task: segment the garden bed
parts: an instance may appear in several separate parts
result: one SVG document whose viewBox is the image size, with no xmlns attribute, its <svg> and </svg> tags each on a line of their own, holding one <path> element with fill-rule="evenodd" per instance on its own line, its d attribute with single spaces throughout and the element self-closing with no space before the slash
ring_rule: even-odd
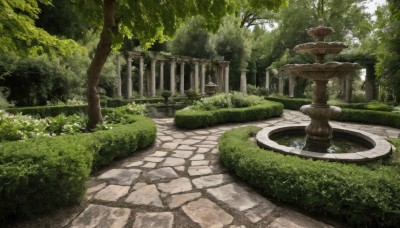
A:
<svg viewBox="0 0 400 228">
<path fill-rule="evenodd" d="M 124 120 L 125 124 L 115 125 L 110 130 L 101 130 L 88 134 L 81 134 L 50 137 L 42 137 L 20 141 L 13 141 L 0 143 L 0 190 L 0 222 L 16 216 L 23 217 L 41 214 L 63 206 L 70 205 L 81 201 L 85 192 L 85 185 L 91 171 L 103 167 L 118 158 L 125 157 L 152 144 L 156 138 L 156 127 L 154 122 L 149 118 L 139 115 L 127 115 Z"/>
<path fill-rule="evenodd" d="M 257 127 L 245 127 L 225 132 L 219 142 L 220 159 L 224 165 L 242 179 L 248 182 L 265 194 L 284 202 L 292 203 L 309 211 L 333 216 L 344 221 L 353 226 L 373 227 L 392 226 L 397 226 L 400 222 L 400 167 L 397 154 L 397 159 L 383 160 L 365 165 L 342 164 L 333 162 L 315 161 L 281 154 L 259 148 L 255 143 L 248 139 L 253 136 L 261 129 Z M 400 146 L 400 140 L 395 139 L 390 142 Z"/>
<path fill-rule="evenodd" d="M 260 104 L 248 107 L 240 108 L 223 108 L 215 110 L 206 111 L 187 109 L 180 110 L 176 111 L 174 120 L 177 127 L 187 129 L 192 129 L 203 128 L 225 123 L 236 123 L 253 121 L 260 120 L 264 120 L 273 117 L 278 117 L 282 115 L 283 111 L 283 105 L 279 103 L 268 101 L 262 101 Z"/>
</svg>

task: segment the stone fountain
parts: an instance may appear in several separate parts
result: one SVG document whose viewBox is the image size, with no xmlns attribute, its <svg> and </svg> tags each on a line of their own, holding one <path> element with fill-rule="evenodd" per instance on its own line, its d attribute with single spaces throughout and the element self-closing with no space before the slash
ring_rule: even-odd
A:
<svg viewBox="0 0 400 228">
<path fill-rule="evenodd" d="M 291 154 L 318 159 L 350 161 L 362 161 L 374 159 L 391 153 L 391 145 L 383 139 L 370 133 L 345 129 L 338 127 L 332 128 L 329 123 L 329 119 L 340 115 L 341 111 L 339 107 L 328 105 L 327 85 L 330 79 L 346 77 L 360 67 L 357 63 L 325 62 L 325 56 L 329 54 L 338 54 L 348 46 L 340 42 L 325 42 L 323 38 L 335 32 L 332 28 L 324 26 L 322 20 L 318 20 L 318 27 L 307 29 L 307 34 L 315 38 L 316 41 L 298 45 L 293 49 L 300 53 L 307 53 L 315 56 L 315 63 L 311 64 L 289 64 L 284 66 L 284 68 L 297 76 L 313 80 L 315 84 L 312 104 L 301 107 L 300 111 L 311 118 L 310 124 L 306 126 L 280 126 L 265 128 L 257 134 L 257 141 L 260 146 L 287 154 Z M 335 150 L 329 150 L 332 146 L 332 140 L 334 135 L 360 145 L 357 150 L 336 152 Z M 286 135 L 299 134 L 304 134 L 305 127 L 305 144 L 295 148 L 277 143 L 277 139 Z M 300 133 L 299 129 L 303 129 Z"/>
</svg>

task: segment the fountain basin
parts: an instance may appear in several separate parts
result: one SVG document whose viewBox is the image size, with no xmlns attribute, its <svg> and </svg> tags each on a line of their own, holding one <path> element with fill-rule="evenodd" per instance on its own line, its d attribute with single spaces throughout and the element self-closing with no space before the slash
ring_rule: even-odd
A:
<svg viewBox="0 0 400 228">
<path fill-rule="evenodd" d="M 283 68 L 300 77 L 308 79 L 317 80 L 328 80 L 334 78 L 340 78 L 345 77 L 352 73 L 354 70 L 359 68 L 359 64 L 355 63 L 329 62 L 321 64 L 322 63 L 304 64 L 289 64 L 284 66 Z"/>
<path fill-rule="evenodd" d="M 307 53 L 315 55 L 316 55 L 339 54 L 343 49 L 347 48 L 347 46 L 340 42 L 310 42 L 308 43 L 300 44 L 295 47 L 294 50 L 301 53 Z"/>
<path fill-rule="evenodd" d="M 300 125 L 290 125 L 267 127 L 260 131 L 256 136 L 257 142 L 260 147 L 268 149 L 288 155 L 295 155 L 301 157 L 322 160 L 348 162 L 362 162 L 379 159 L 390 154 L 392 149 L 391 145 L 387 141 L 380 137 L 370 133 L 358 130 L 351 130 L 338 126 L 333 126 L 333 135 L 341 139 L 346 139 L 352 143 L 344 146 L 342 151 L 329 151 L 319 152 L 312 151 L 302 147 L 301 146 L 301 141 L 298 148 L 282 145 L 273 140 L 278 140 L 280 136 L 288 136 L 305 137 L 304 129 L 307 125 L 304 124 Z M 334 143 L 333 147 L 337 147 Z"/>
</svg>

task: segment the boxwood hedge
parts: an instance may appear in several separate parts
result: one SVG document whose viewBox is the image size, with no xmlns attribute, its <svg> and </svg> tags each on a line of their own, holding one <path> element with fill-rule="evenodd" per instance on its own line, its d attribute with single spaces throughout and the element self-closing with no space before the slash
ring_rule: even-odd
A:
<svg viewBox="0 0 400 228">
<path fill-rule="evenodd" d="M 293 156 L 287 156 L 259 148 L 255 143 L 250 141 L 249 137 L 256 134 L 261 128 L 255 127 L 246 127 L 228 131 L 220 138 L 219 147 L 221 161 L 226 167 L 242 179 L 248 182 L 266 194 L 278 200 L 295 204 L 309 211 L 321 213 L 333 216 L 342 220 L 353 226 L 364 227 L 394 227 L 400 225 L 400 169 L 398 164 L 361 166 L 340 163 L 308 160 Z"/>
<path fill-rule="evenodd" d="M 241 108 L 227 108 L 209 111 L 197 111 L 189 109 L 185 109 L 176 111 L 174 119 L 176 126 L 180 128 L 189 129 L 193 129 L 202 128 L 224 123 L 235 123 L 252 121 L 268 119 L 268 118 L 281 116 L 283 112 L 283 105 L 279 103 L 268 101 L 263 101 L 261 104 L 249 107 Z"/>
<path fill-rule="evenodd" d="M 332 119 L 335 120 L 349 122 L 354 122 L 370 124 L 375 124 L 387 126 L 391 127 L 400 128 L 400 113 L 396 112 L 390 112 L 378 111 L 366 110 L 346 109 L 342 109 L 342 113 L 337 117 Z"/>
<path fill-rule="evenodd" d="M 48 212 L 59 207 L 80 202 L 85 192 L 85 184 L 91 171 L 108 164 L 115 159 L 129 155 L 139 149 L 149 146 L 156 140 L 156 127 L 153 121 L 143 116 L 130 116 L 130 124 L 116 126 L 112 129 L 104 131 L 99 131 L 89 134 L 83 134 L 37 138 L 24 141 L 5 142 L 0 144 L 0 223 L 10 219 L 15 216 L 22 217 L 31 216 Z"/>
</svg>

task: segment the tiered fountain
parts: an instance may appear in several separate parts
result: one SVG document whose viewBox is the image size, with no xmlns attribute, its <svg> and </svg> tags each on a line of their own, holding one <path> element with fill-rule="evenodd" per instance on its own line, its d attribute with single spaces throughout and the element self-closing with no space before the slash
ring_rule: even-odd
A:
<svg viewBox="0 0 400 228">
<path fill-rule="evenodd" d="M 313 80 L 315 83 L 313 101 L 312 105 L 306 105 L 301 107 L 300 111 L 311 118 L 311 123 L 307 126 L 292 125 L 271 127 L 265 128 L 257 134 L 257 142 L 262 147 L 274 150 L 279 152 L 317 159 L 329 160 L 352 161 L 356 162 L 374 159 L 387 155 L 391 152 L 391 145 L 386 141 L 379 137 L 369 133 L 356 130 L 350 130 L 339 127 L 332 128 L 329 123 L 328 119 L 340 115 L 341 109 L 335 106 L 329 106 L 327 103 L 328 99 L 327 88 L 328 81 L 333 78 L 342 78 L 347 76 L 360 67 L 355 63 L 325 62 L 325 55 L 330 54 L 338 54 L 347 46 L 340 42 L 325 42 L 324 37 L 335 32 L 332 28 L 323 26 L 322 20 L 318 20 L 319 26 L 307 30 L 307 34 L 315 38 L 317 42 L 311 42 L 298 45 L 294 48 L 297 52 L 315 55 L 315 64 L 293 64 L 285 65 L 284 68 L 297 76 Z"/>
</svg>

